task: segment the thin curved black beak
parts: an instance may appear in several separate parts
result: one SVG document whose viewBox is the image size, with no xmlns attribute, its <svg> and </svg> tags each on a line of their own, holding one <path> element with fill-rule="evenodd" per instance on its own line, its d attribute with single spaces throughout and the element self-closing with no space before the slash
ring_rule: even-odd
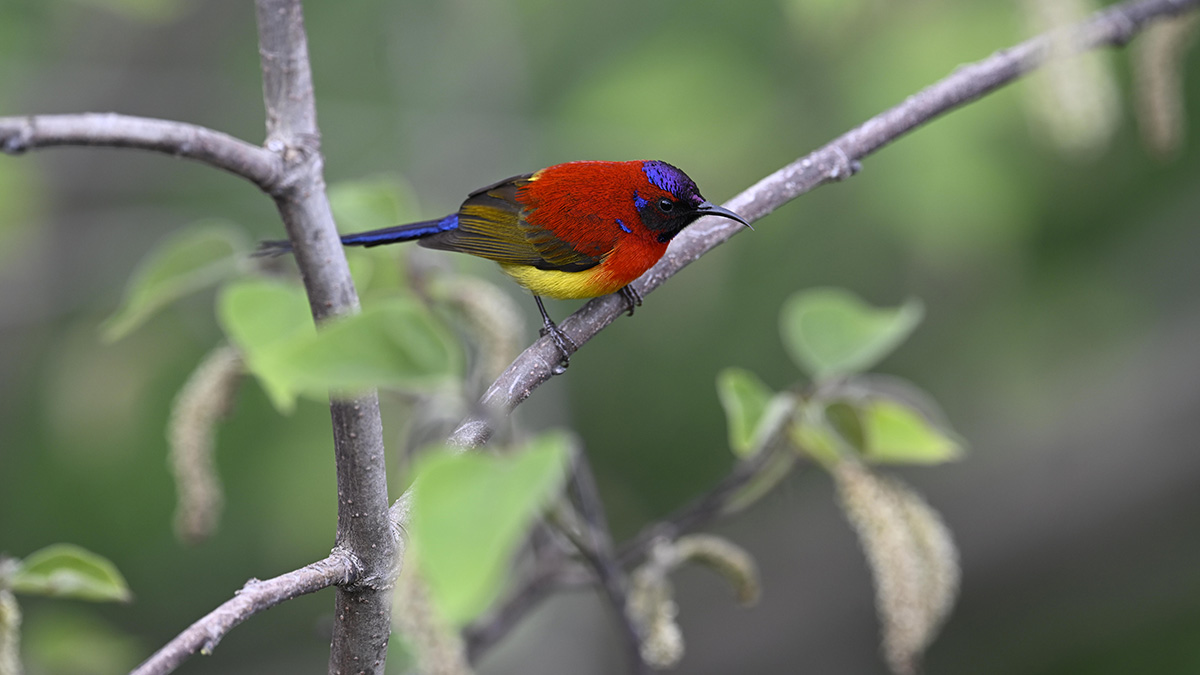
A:
<svg viewBox="0 0 1200 675">
<path fill-rule="evenodd" d="M 721 217 L 737 221 L 752 230 L 754 229 L 747 221 L 737 214 L 732 211 L 717 205 L 715 205 L 707 201 L 704 201 L 695 207 L 695 211 L 703 215 L 709 215 Z"/>
</svg>

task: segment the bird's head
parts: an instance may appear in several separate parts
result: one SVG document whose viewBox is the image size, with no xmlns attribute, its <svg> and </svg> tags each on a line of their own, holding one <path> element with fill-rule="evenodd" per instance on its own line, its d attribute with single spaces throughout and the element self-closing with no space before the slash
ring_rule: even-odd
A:
<svg viewBox="0 0 1200 675">
<path fill-rule="evenodd" d="M 710 203 L 701 196 L 695 182 L 682 171 L 666 162 L 652 160 L 642 162 L 641 169 L 646 178 L 646 186 L 637 190 L 634 197 L 636 208 L 645 227 L 657 236 L 658 242 L 667 243 L 687 226 L 702 216 L 710 215 L 722 217 L 737 221 L 749 227 L 749 223 L 732 211 Z"/>
</svg>

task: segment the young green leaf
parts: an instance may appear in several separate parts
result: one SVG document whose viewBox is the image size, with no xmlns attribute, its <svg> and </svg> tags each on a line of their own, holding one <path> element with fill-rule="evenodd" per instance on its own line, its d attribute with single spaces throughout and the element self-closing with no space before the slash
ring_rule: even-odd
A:
<svg viewBox="0 0 1200 675">
<path fill-rule="evenodd" d="M 103 557 L 71 544 L 56 544 L 42 549 L 25 558 L 10 583 L 13 592 L 94 601 L 129 601 L 132 597 L 125 580 L 113 564 Z"/>
<path fill-rule="evenodd" d="M 258 375 L 270 381 L 277 392 L 289 398 L 301 393 L 323 398 L 331 391 L 355 392 L 377 387 L 401 389 L 429 386 L 458 371 L 460 358 L 457 346 L 451 336 L 424 307 L 412 300 L 393 299 L 368 308 L 361 313 L 331 322 L 313 334 L 305 335 L 269 352 L 258 364 Z"/>
<path fill-rule="evenodd" d="M 726 415 L 730 447 L 736 456 L 743 458 L 747 456 L 752 447 L 756 429 L 774 393 L 754 373 L 740 368 L 727 368 L 718 373 L 717 384 L 718 396 Z"/>
<path fill-rule="evenodd" d="M 785 303 L 781 317 L 781 330 L 785 346 L 798 366 L 817 379 L 822 379 L 865 371 L 880 361 L 905 340 L 923 317 L 923 306 L 913 298 L 896 308 L 873 308 L 849 292 L 841 289 L 823 288 L 796 293 Z"/>
<path fill-rule="evenodd" d="M 330 390 L 351 392 L 376 387 L 410 388 L 429 385 L 459 369 L 459 353 L 452 337 L 422 306 L 411 300 L 395 299 L 379 303 L 359 314 L 329 322 L 318 331 L 312 328 L 307 302 L 300 289 L 279 283 L 255 281 L 231 286 L 222 294 L 218 312 L 227 334 L 245 355 L 248 368 L 258 377 L 278 409 L 290 412 L 298 395 L 327 396 Z"/>
<path fill-rule="evenodd" d="M 293 342 L 313 336 L 315 332 L 307 300 L 302 289 L 292 284 L 262 280 L 249 280 L 227 285 L 218 297 L 217 308 L 218 319 L 230 341 L 242 352 L 247 368 L 256 375 L 278 409 L 288 413 L 294 406 L 294 393 L 285 384 L 274 379 L 268 365 L 274 352 Z"/>
<path fill-rule="evenodd" d="M 796 451 L 816 461 L 825 468 L 831 470 L 845 455 L 854 451 L 829 422 L 825 413 L 825 402 L 820 400 L 810 400 L 800 407 L 793 416 L 788 432 L 792 445 Z"/>
<path fill-rule="evenodd" d="M 789 429 L 789 437 L 796 450 L 808 456 L 826 468 L 831 467 L 839 461 L 842 455 L 843 449 L 840 437 L 826 424 L 811 420 L 798 418 Z"/>
<path fill-rule="evenodd" d="M 900 403 L 887 399 L 873 399 L 859 410 L 864 441 L 863 456 L 866 461 L 876 463 L 934 464 L 956 459 L 961 456 L 963 449 L 960 441 L 931 424 L 918 412 Z"/>
<path fill-rule="evenodd" d="M 445 619 L 455 625 L 462 625 L 481 613 L 499 594 L 513 554 L 541 508 L 554 496 L 563 480 L 568 456 L 569 439 L 560 434 L 546 434 L 533 441 L 525 449 L 506 456 L 441 451 L 428 454 L 419 460 L 415 472 L 413 514 L 409 528 L 411 549 L 434 601 Z"/>
<path fill-rule="evenodd" d="M 245 238 L 237 227 L 222 221 L 201 221 L 173 234 L 162 242 L 143 259 L 129 280 L 121 306 L 101 327 L 103 338 L 107 341 L 114 341 L 130 333 L 161 308 L 189 294 L 227 279 L 237 272 L 239 259 L 247 249 Z"/>
<path fill-rule="evenodd" d="M 856 406 L 849 402 L 836 400 L 828 403 L 824 410 L 824 417 L 829 427 L 847 446 L 861 453 L 864 449 L 866 442 L 860 412 Z"/>
<path fill-rule="evenodd" d="M 294 284 L 256 279 L 230 284 L 223 288 L 218 300 L 217 312 L 219 321 L 228 337 L 241 349 L 248 359 L 253 360 L 277 346 L 300 336 L 315 333 L 307 299 L 302 288 Z"/>
</svg>

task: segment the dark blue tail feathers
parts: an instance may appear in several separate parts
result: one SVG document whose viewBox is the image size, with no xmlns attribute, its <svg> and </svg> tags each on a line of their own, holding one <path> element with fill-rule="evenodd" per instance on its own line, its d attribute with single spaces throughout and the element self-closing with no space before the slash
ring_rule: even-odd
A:
<svg viewBox="0 0 1200 675">
<path fill-rule="evenodd" d="M 344 235 L 340 237 L 342 245 L 368 247 L 410 241 L 458 228 L 458 214 L 452 214 L 438 220 L 422 221 L 375 230 Z M 263 241 L 254 255 L 258 257 L 280 255 L 291 251 L 291 243 L 286 240 Z"/>
<path fill-rule="evenodd" d="M 458 228 L 458 217 L 456 213 L 438 220 L 424 221 L 364 232 L 344 235 L 340 238 L 343 245 L 368 247 L 414 240 Z"/>
</svg>

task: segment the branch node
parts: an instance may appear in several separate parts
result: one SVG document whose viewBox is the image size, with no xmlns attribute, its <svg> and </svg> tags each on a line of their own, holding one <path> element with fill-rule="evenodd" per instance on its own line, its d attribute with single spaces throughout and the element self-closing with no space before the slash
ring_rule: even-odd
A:
<svg viewBox="0 0 1200 675">
<path fill-rule="evenodd" d="M 3 139 L 3 143 L 0 147 L 0 151 L 13 156 L 22 154 L 28 150 L 34 135 L 35 130 L 34 128 L 35 120 L 33 116 L 27 116 L 20 128 L 19 132 L 7 137 Z"/>
<path fill-rule="evenodd" d="M 856 160 L 852 160 L 846 152 L 839 144 L 834 144 L 829 147 L 837 156 L 837 160 L 827 174 L 831 180 L 839 181 L 847 179 L 858 173 L 861 169 L 861 163 Z"/>
<path fill-rule="evenodd" d="M 1138 32 L 1138 24 L 1127 12 L 1124 8 L 1118 8 L 1113 10 L 1110 15 L 1113 21 L 1114 31 L 1111 41 L 1112 46 L 1123 47 L 1129 43 Z"/>
<path fill-rule="evenodd" d="M 349 572 L 344 581 L 335 585 L 348 592 L 377 591 L 387 591 L 394 588 L 396 580 L 401 571 L 402 561 L 396 558 L 385 574 L 370 574 L 360 557 L 348 548 L 338 545 L 331 550 L 331 558 L 340 557 L 345 559 Z"/>
</svg>

